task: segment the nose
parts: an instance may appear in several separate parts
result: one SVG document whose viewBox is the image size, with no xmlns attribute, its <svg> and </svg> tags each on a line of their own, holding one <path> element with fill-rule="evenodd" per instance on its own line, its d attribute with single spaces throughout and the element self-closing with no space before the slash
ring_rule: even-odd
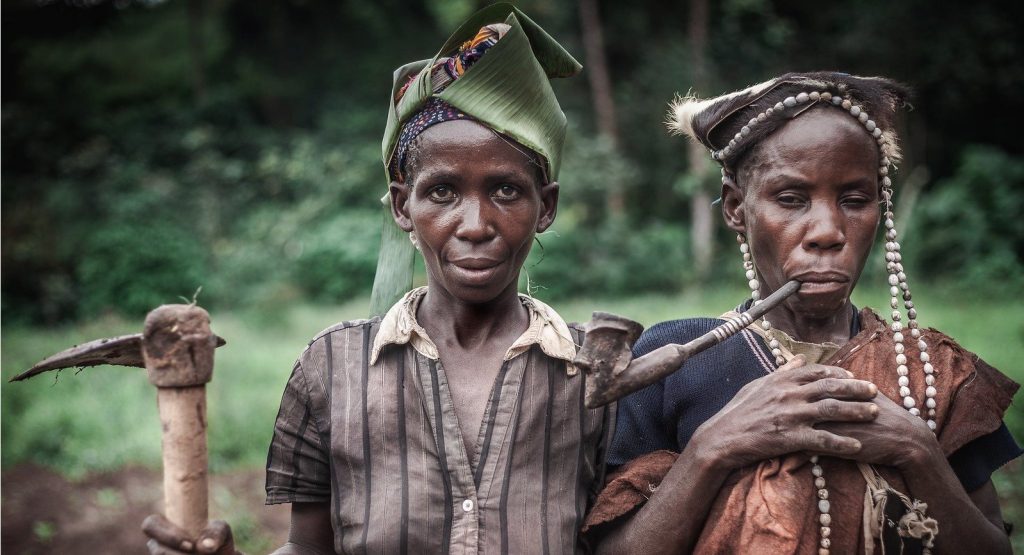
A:
<svg viewBox="0 0 1024 555">
<path fill-rule="evenodd" d="M 842 212 L 837 207 L 824 203 L 816 203 L 807 215 L 808 220 L 807 227 L 803 242 L 805 250 L 841 250 L 846 242 L 845 223 Z"/>
<path fill-rule="evenodd" d="M 496 232 L 493 219 L 494 215 L 488 202 L 472 197 L 466 197 L 461 204 L 459 223 L 454 235 L 459 239 L 475 243 L 482 243 L 490 240 L 495 236 Z"/>
</svg>

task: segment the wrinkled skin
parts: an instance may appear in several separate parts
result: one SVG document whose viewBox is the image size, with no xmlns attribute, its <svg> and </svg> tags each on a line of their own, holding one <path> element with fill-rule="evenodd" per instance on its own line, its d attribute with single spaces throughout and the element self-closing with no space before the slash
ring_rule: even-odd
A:
<svg viewBox="0 0 1024 555">
<path fill-rule="evenodd" d="M 740 183 L 728 182 L 723 188 L 723 215 L 730 229 L 745 235 L 752 252 L 764 297 L 791 279 L 799 279 L 803 284 L 799 292 L 768 314 L 769 321 L 805 341 L 845 343 L 849 338 L 849 323 L 852 316 L 850 297 L 868 258 L 879 222 L 878 147 L 856 120 L 832 110 L 815 109 L 791 121 L 780 131 L 766 138 L 740 167 L 737 178 Z"/>
<path fill-rule="evenodd" d="M 145 534 L 150 537 L 147 547 L 151 555 L 176 555 L 186 553 L 196 553 L 214 555 L 234 555 L 238 553 L 234 547 L 232 533 L 227 523 L 221 520 L 211 521 L 207 527 L 201 532 L 198 538 L 190 538 L 188 534 L 161 515 L 150 515 L 144 521 L 142 527 Z"/>
<path fill-rule="evenodd" d="M 544 180 L 537 161 L 527 150 L 477 123 L 463 120 L 442 123 L 428 128 L 415 139 L 407 157 L 405 181 L 391 183 L 389 189 L 393 216 L 400 228 L 414 235 L 427 269 L 428 292 L 422 300 L 416 317 L 438 347 L 467 450 L 473 450 L 491 386 L 507 349 L 526 329 L 530 319 L 517 294 L 519 273 L 537 233 L 546 230 L 555 219 L 559 184 Z M 275 554 L 320 554 L 335 553 L 329 503 L 293 503 L 288 543 Z M 196 542 L 161 517 L 150 517 L 144 530 L 150 538 L 150 554 L 190 553 Z M 227 524 L 217 520 L 204 535 L 224 540 L 199 553 L 234 554 Z"/>
<path fill-rule="evenodd" d="M 463 120 L 444 123 L 428 128 L 414 141 L 407 163 L 407 183 L 390 185 L 392 208 L 396 223 L 415 237 L 426 266 L 428 290 L 418 309 L 418 320 L 438 346 L 440 358 L 457 400 L 455 406 L 467 452 L 473 451 L 491 387 L 506 350 L 528 325 L 528 315 L 518 298 L 518 275 L 529 253 L 535 234 L 548 229 L 555 217 L 559 185 L 541 182 L 539 168 L 526 150 L 478 123 Z"/>
<path fill-rule="evenodd" d="M 963 489 L 926 424 L 886 397 L 877 395 L 874 385 L 851 379 L 844 369 L 805 364 L 798 357 L 774 373 L 749 383 L 717 414 L 700 426 L 650 500 L 628 520 L 609 532 L 600 545 L 599 552 L 687 553 L 695 544 L 719 489 L 732 471 L 766 459 L 797 452 L 808 452 L 894 466 L 902 471 L 912 495 L 928 503 L 930 515 L 942 523 L 936 553 L 1007 553 L 1010 549 L 992 482 L 969 494 Z M 802 281 L 801 290 L 766 315 L 774 327 L 803 342 L 846 344 L 854 311 L 849 299 L 867 260 L 879 224 L 878 148 L 861 125 L 848 115 L 829 107 L 816 107 L 794 119 L 755 146 L 722 185 L 722 213 L 728 228 L 747 237 L 756 267 L 762 298 L 793 278 Z"/>
<path fill-rule="evenodd" d="M 392 205 L 396 221 L 402 229 L 415 235 L 427 269 L 430 289 L 450 298 L 473 304 L 492 303 L 507 291 L 516 291 L 519 272 L 530 251 L 535 233 L 545 231 L 554 220 L 557 200 L 557 184 L 538 184 L 539 170 L 522 149 L 482 125 L 469 121 L 453 121 L 429 128 L 416 139 L 408 157 L 408 183 L 391 185 Z"/>
</svg>

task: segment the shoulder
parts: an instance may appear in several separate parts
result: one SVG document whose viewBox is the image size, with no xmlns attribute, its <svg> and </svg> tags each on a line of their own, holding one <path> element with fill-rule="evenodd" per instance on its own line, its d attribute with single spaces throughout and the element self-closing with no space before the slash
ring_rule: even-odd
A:
<svg viewBox="0 0 1024 555">
<path fill-rule="evenodd" d="M 341 339 L 350 339 L 356 337 L 360 338 L 364 335 L 369 334 L 372 338 L 372 335 L 379 327 L 382 318 L 379 316 L 371 319 L 361 319 L 339 322 L 328 327 L 316 334 L 307 344 L 307 351 L 316 344 Z"/>
<path fill-rule="evenodd" d="M 309 342 L 299 357 L 297 364 L 307 373 L 317 373 L 325 371 L 325 367 L 329 359 L 335 361 L 334 366 L 340 367 L 348 363 L 338 358 L 346 359 L 356 356 L 363 356 L 363 347 L 371 345 L 380 326 L 381 316 L 370 319 L 360 319 L 340 322 L 326 328 L 315 335 Z"/>
</svg>

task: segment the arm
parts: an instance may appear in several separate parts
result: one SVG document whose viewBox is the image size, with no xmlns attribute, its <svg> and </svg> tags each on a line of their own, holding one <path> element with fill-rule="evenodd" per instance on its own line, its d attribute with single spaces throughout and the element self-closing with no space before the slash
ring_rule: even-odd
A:
<svg viewBox="0 0 1024 555">
<path fill-rule="evenodd" d="M 287 543 L 272 554 L 274 555 L 323 555 L 335 553 L 334 548 L 334 538 L 331 523 L 329 502 L 320 503 L 292 503 L 290 527 Z"/>
<path fill-rule="evenodd" d="M 828 454 L 852 455 L 861 448 L 859 441 L 812 427 L 817 423 L 827 421 L 865 422 L 874 418 L 878 408 L 868 401 L 875 397 L 877 390 L 873 384 L 854 379 L 843 369 L 818 365 L 805 365 L 803 357 L 798 357 L 774 373 L 749 383 L 720 411 L 698 429 L 649 501 L 629 518 L 614 525 L 597 548 L 600 553 L 642 552 L 647 553 L 689 553 L 697 541 L 708 513 L 723 483 L 732 471 L 764 459 L 799 451 L 811 451 Z"/>
</svg>

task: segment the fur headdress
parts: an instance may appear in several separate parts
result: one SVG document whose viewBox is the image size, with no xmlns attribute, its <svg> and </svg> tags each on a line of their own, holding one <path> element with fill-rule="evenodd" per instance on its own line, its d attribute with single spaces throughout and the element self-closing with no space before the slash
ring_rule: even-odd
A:
<svg viewBox="0 0 1024 555">
<path fill-rule="evenodd" d="M 907 104 L 910 89 L 895 81 L 880 77 L 860 77 L 838 72 L 813 72 L 809 73 L 789 73 L 742 90 L 716 97 L 702 100 L 691 94 L 671 101 L 667 125 L 673 133 L 683 135 L 701 143 L 713 152 L 721 151 L 746 126 L 748 121 L 788 98 L 803 92 L 827 92 L 863 107 L 882 130 L 881 152 L 895 165 L 900 159 L 900 151 L 894 123 L 896 112 Z M 813 107 L 818 102 L 810 102 L 795 108 L 775 112 L 772 117 L 753 127 L 731 148 L 726 156 L 716 158 L 724 166 L 733 167 L 758 142 L 781 127 L 785 122 Z"/>
</svg>

